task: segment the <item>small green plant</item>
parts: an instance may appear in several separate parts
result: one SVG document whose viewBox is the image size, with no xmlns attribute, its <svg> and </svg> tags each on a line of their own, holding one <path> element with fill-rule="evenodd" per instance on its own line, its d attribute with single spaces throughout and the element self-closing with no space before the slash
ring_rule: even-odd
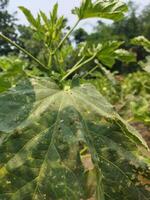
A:
<svg viewBox="0 0 150 200">
<path fill-rule="evenodd" d="M 8 91 L 6 86 L 0 95 L 0 200 L 58 200 L 62 199 L 67 200 L 73 200 L 88 199 L 92 198 L 97 200 L 112 199 L 118 200 L 122 199 L 127 200 L 147 200 L 150 196 L 148 183 L 150 162 L 148 155 L 148 148 L 145 142 L 139 134 L 115 112 L 113 108 L 101 94 L 91 84 L 87 83 L 81 84 L 77 75 L 73 75 L 81 68 L 83 68 L 94 59 L 98 68 L 103 64 L 110 66 L 116 58 L 129 60 L 130 55 L 124 50 L 117 50 L 122 43 L 116 41 L 92 47 L 85 48 L 83 47 L 79 49 L 79 60 L 73 67 L 69 69 L 60 62 L 60 56 L 65 60 L 70 58 L 66 53 L 67 39 L 79 22 L 83 19 L 94 17 L 98 17 L 118 20 L 122 18 L 127 8 L 125 4 L 117 0 L 105 1 L 96 1 L 86 0 L 82 2 L 80 7 L 73 10 L 73 13 L 77 15 L 78 19 L 74 27 L 68 31 L 65 36 L 63 31 L 64 25 L 63 17 L 57 18 L 57 3 L 54 7 L 49 19 L 42 11 L 38 14 L 37 19 L 33 17 L 30 11 L 23 7 L 20 8 L 24 13 L 34 29 L 36 35 L 39 40 L 43 41 L 48 54 L 47 64 L 43 63 L 2 34 L 0 36 L 19 49 L 36 62 L 38 67 L 42 72 L 42 76 L 34 76 L 28 73 L 26 69 L 20 64 L 21 71 L 23 71 L 23 75 L 19 80 L 14 82 L 13 86 Z"/>
</svg>

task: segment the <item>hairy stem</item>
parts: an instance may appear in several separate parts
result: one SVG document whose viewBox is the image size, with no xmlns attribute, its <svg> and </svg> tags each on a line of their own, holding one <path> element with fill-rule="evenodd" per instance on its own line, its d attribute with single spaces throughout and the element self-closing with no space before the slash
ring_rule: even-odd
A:
<svg viewBox="0 0 150 200">
<path fill-rule="evenodd" d="M 14 46 L 18 49 L 24 53 L 29 57 L 35 61 L 35 62 L 39 64 L 37 67 L 42 71 L 49 72 L 48 68 L 36 58 L 30 53 L 24 49 L 14 42 L 7 37 L 1 33 L 0 32 L 0 37 L 5 40 L 9 43 Z"/>
</svg>

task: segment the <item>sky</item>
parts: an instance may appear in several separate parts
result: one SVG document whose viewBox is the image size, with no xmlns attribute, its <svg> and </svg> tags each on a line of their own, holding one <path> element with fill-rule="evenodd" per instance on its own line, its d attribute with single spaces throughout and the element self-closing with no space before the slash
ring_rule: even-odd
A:
<svg viewBox="0 0 150 200">
<path fill-rule="evenodd" d="M 8 9 L 10 12 L 11 13 L 15 13 L 13 12 L 17 11 L 17 15 L 16 16 L 18 19 L 18 23 L 23 24 L 28 24 L 27 21 L 24 16 L 18 8 L 20 6 L 24 6 L 29 9 L 33 11 L 32 12 L 36 17 L 37 12 L 40 10 L 41 10 L 47 13 L 47 15 L 52 8 L 55 3 L 58 2 L 59 6 L 59 15 L 63 15 L 68 18 L 68 23 L 71 27 L 76 21 L 76 16 L 75 16 L 71 14 L 71 10 L 76 6 L 79 6 L 81 0 L 10 0 L 9 6 Z M 84 20 L 79 24 L 78 28 L 80 27 L 84 27 L 89 33 L 96 24 L 96 20 L 90 19 L 91 20 L 87 19 L 89 20 Z M 133 0 L 136 4 L 138 9 L 140 10 L 149 3 L 150 3 L 150 0 Z M 128 0 L 124 0 L 125 2 Z"/>
</svg>

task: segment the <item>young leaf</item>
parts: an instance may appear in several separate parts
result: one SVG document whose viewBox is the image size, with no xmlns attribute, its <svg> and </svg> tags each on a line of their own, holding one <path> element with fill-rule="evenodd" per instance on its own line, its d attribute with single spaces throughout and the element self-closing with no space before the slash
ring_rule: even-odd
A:
<svg viewBox="0 0 150 200">
<path fill-rule="evenodd" d="M 115 51 L 116 50 L 124 43 L 120 41 L 121 42 L 117 41 L 109 41 L 111 42 L 107 42 L 103 44 L 101 51 L 99 51 L 98 55 L 97 53 L 97 58 L 105 65 L 109 67 L 112 67 L 115 63 L 116 56 Z"/>
<path fill-rule="evenodd" d="M 97 17 L 98 18 L 104 18 L 114 20 L 119 20 L 123 18 L 124 14 L 127 10 L 127 8 L 126 4 L 125 4 L 119 0 L 106 0 L 108 1 L 102 0 L 97 0 L 93 2 L 92 0 L 84 0 L 79 8 L 76 7 L 72 12 L 77 15 L 79 19 L 93 18 Z"/>
<path fill-rule="evenodd" d="M 22 12 L 23 12 L 26 17 L 28 21 L 33 27 L 37 28 L 38 24 L 36 20 L 31 13 L 30 10 L 29 10 L 26 8 L 22 6 L 19 7 Z"/>
<path fill-rule="evenodd" d="M 121 199 L 126 199 L 119 190 L 119 192 L 115 189 L 121 187 L 121 191 L 127 189 L 123 187 L 127 180 L 132 186 L 130 190 L 134 190 L 132 187 L 136 188 L 135 199 L 138 199 L 140 194 L 143 200 L 147 195 L 145 190 L 143 195 L 140 190 L 141 185 L 136 186 L 136 182 L 131 183 L 128 179 L 128 175 L 135 175 L 132 171 L 128 174 L 126 160 L 132 161 L 131 157 L 135 158 L 133 165 L 143 168 L 148 166 L 148 162 L 142 157 L 144 156 L 140 150 L 143 147 L 146 152 L 146 145 L 141 136 L 119 117 L 114 111 L 112 107 L 106 100 L 94 87 L 89 84 L 85 84 L 74 88 L 66 87 L 62 91 L 52 82 L 45 78 L 30 79 L 29 84 L 23 82 L 18 84 L 16 88 L 0 95 L 0 107 L 3 105 L 0 115 L 0 128 L 1 134 L 0 139 L 3 138 L 0 147 L 0 199 L 16 200 L 49 199 L 88 199 L 92 198 L 104 200 L 104 196 L 112 195 L 112 200 L 114 195 L 121 195 Z M 84 146 L 86 146 L 91 157 L 92 169 L 87 168 L 80 153 Z M 95 188 L 90 194 L 85 188 L 87 181 L 87 173 L 93 174 Z M 118 152 L 118 157 L 114 157 L 113 150 Z M 106 166 L 102 165 L 102 161 L 106 161 Z M 120 181 L 114 184 L 113 180 L 118 180 Z M 108 178 L 104 181 L 103 176 Z M 117 141 L 117 135 L 120 136 Z"/>
<path fill-rule="evenodd" d="M 58 4 L 56 3 L 53 8 L 52 12 L 50 14 L 51 19 L 54 24 L 57 19 L 58 9 Z"/>
<path fill-rule="evenodd" d="M 40 14 L 44 22 L 47 27 L 48 29 L 50 25 L 50 22 L 48 18 L 44 12 L 42 11 L 40 11 Z"/>
</svg>

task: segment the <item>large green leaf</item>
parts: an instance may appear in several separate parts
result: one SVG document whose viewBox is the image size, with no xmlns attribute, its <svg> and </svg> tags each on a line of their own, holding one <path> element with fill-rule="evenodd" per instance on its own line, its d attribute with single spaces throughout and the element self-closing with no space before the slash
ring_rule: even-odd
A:
<svg viewBox="0 0 150 200">
<path fill-rule="evenodd" d="M 124 14 L 127 10 L 127 8 L 126 4 L 125 4 L 119 0 L 108 0 L 110 1 L 100 0 L 93 1 L 91 0 L 83 0 L 81 5 L 79 8 L 75 8 L 73 11 L 73 14 L 75 14 L 80 18 L 78 19 L 94 18 L 96 17 L 109 19 L 114 20 L 119 20 L 123 18 Z"/>
<path fill-rule="evenodd" d="M 0 131 L 9 132 L 13 131 L 16 127 L 17 128 L 20 123 L 25 120 L 26 117 L 28 117 L 28 115 L 32 107 L 32 105 L 35 100 L 35 96 L 32 85 L 28 79 L 23 79 L 25 80 L 21 80 L 17 85 L 12 87 L 9 91 L 5 92 L 2 92 L 0 96 Z"/>
<path fill-rule="evenodd" d="M 71 200 L 87 199 L 95 197 L 98 200 L 103 200 L 109 196 L 113 199 L 119 199 L 119 194 L 122 199 L 131 199 L 132 193 L 127 194 L 130 198 L 126 198 L 121 192 L 126 190 L 125 184 L 131 179 L 133 179 L 129 185 L 135 187 L 137 192 L 132 200 L 142 199 L 148 199 L 147 191 L 142 184 L 137 185 L 134 169 L 129 171 L 126 167 L 128 164 L 133 165 L 137 170 L 141 169 L 140 172 L 147 169 L 148 163 L 147 156 L 142 152 L 147 152 L 147 148 L 145 143 L 139 134 L 126 123 L 114 112 L 113 108 L 106 100 L 94 87 L 89 84 L 84 84 L 75 88 L 66 87 L 62 91 L 52 82 L 45 78 L 40 78 L 27 81 L 21 82 L 14 88 L 0 95 L 0 106 L 2 109 L 0 115 L 0 129 L 1 133 L 0 140 L 0 199 L 3 200 L 39 200 L 43 199 L 47 200 L 51 199 L 56 200 L 60 199 Z M 88 159 L 84 158 L 83 148 L 87 149 L 85 155 L 89 155 Z M 113 153 L 113 150 L 117 152 L 117 159 Z M 116 187 L 122 188 L 117 192 Z M 130 192 L 135 191 L 130 187 Z M 106 167 L 102 162 L 106 161 Z"/>
<path fill-rule="evenodd" d="M 135 143 L 131 142 L 127 136 L 121 133 L 122 131 L 115 122 L 111 122 L 108 129 L 108 124 L 95 125 L 90 124 L 93 135 L 95 146 L 98 154 L 100 158 L 100 165 L 103 175 L 103 180 L 105 195 L 105 199 L 108 200 L 112 199 L 117 200 L 123 199 L 124 200 L 148 200 L 150 197 L 150 169 L 149 171 L 150 160 L 150 154 L 144 150 L 139 148 Z M 146 157 L 149 160 L 146 161 Z M 146 162 L 149 163 L 147 166 Z"/>
</svg>

